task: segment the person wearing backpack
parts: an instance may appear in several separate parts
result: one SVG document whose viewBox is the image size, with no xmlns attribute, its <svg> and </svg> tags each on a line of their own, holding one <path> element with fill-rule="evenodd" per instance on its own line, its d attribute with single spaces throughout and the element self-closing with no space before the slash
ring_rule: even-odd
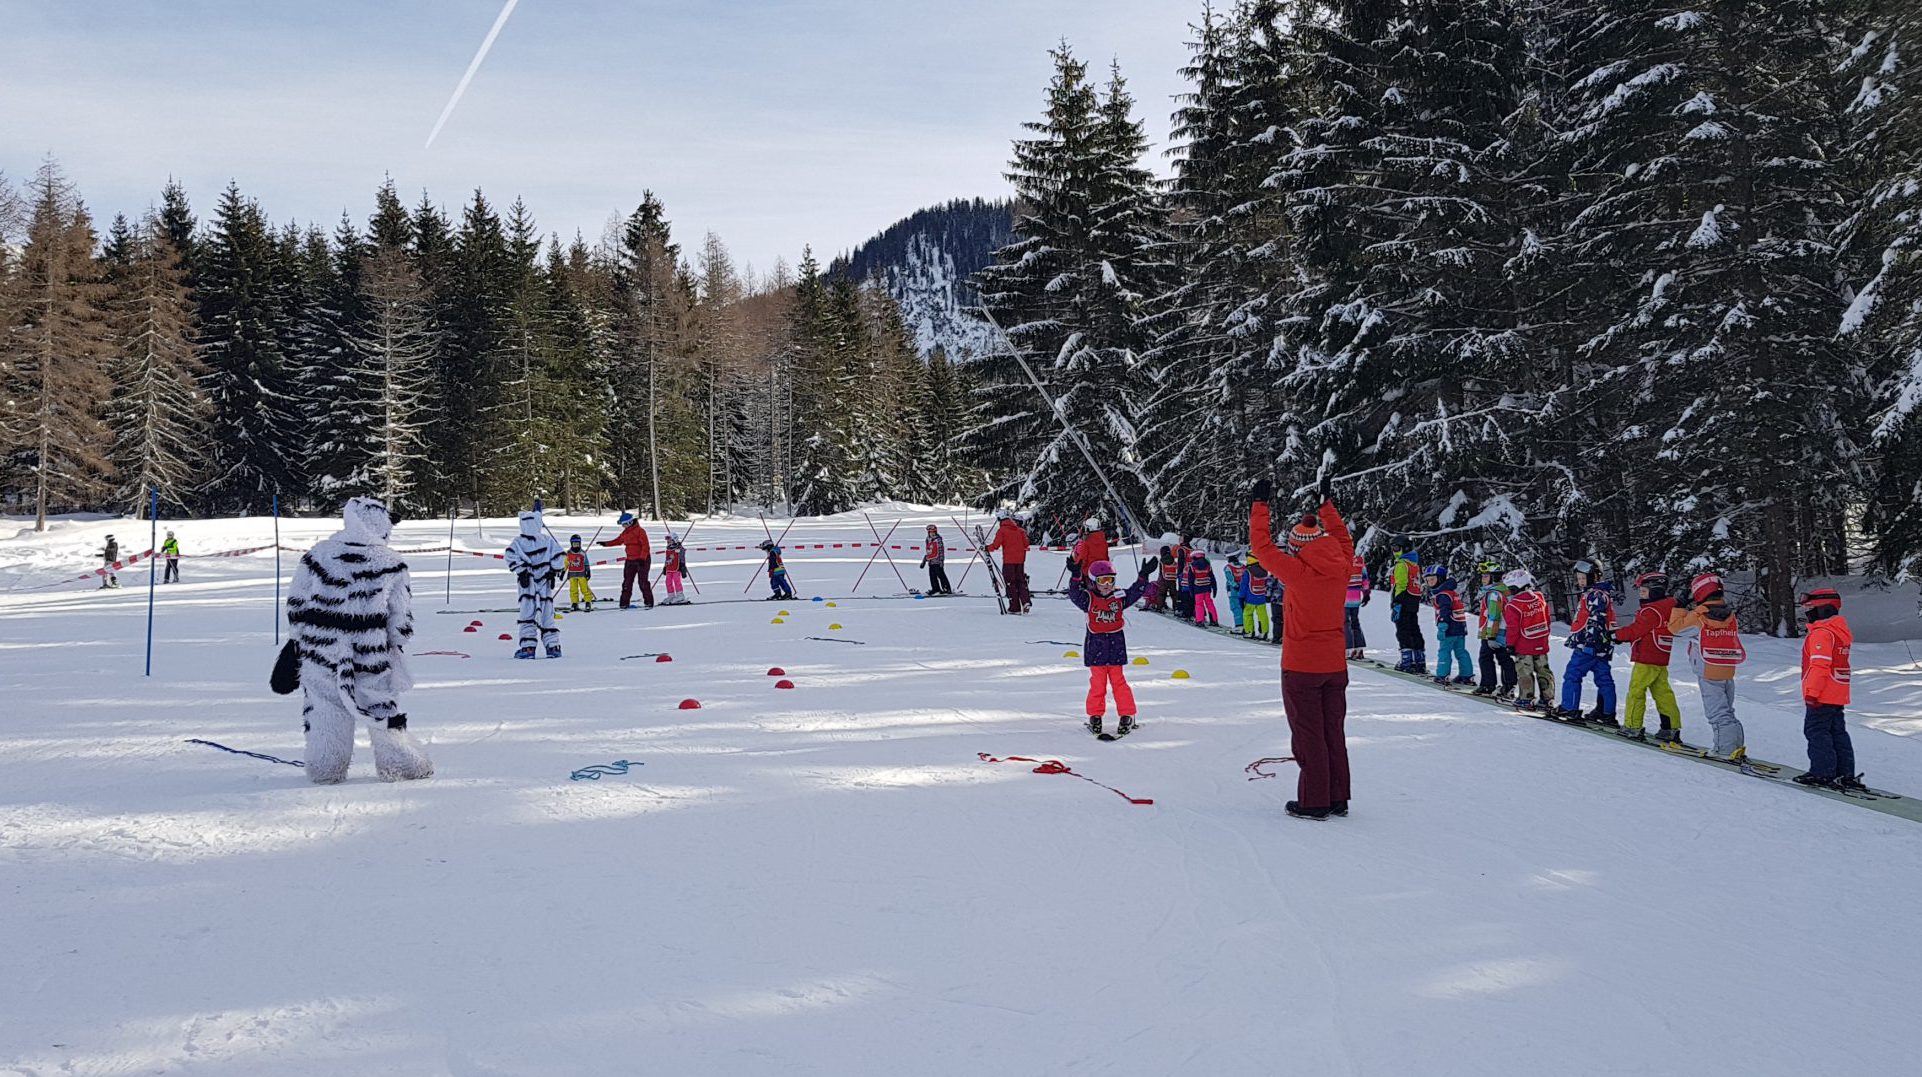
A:
<svg viewBox="0 0 1922 1077">
<path fill-rule="evenodd" d="M 1677 637 L 1690 633 L 1686 642 L 1689 661 L 1697 676 L 1705 717 L 1713 730 L 1713 754 L 1738 763 L 1746 758 L 1744 729 L 1735 712 L 1735 678 L 1737 669 L 1746 657 L 1735 614 L 1728 604 L 1720 577 L 1712 573 L 1695 575 L 1690 585 L 1690 601 L 1670 615 L 1670 632 Z"/>
</svg>

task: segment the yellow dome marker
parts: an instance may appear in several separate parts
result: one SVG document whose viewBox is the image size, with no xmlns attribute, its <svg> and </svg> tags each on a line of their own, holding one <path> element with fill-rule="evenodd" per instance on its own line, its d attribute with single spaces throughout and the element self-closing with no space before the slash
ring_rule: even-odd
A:
<svg viewBox="0 0 1922 1077">
<path fill-rule="evenodd" d="M 832 623 L 827 627 L 831 630 L 837 630 L 842 629 L 843 626 L 839 623 Z"/>
<path fill-rule="evenodd" d="M 833 608 L 837 606 L 837 602 L 830 601 L 824 604 L 829 608 Z"/>
<path fill-rule="evenodd" d="M 785 617 L 790 615 L 790 612 L 786 610 L 778 611 L 780 616 Z"/>
<path fill-rule="evenodd" d="M 1149 664 L 1148 658 L 1142 657 L 1137 657 L 1132 660 L 1132 664 L 1138 666 L 1145 666 Z"/>
<path fill-rule="evenodd" d="M 1073 650 L 1067 650 L 1062 657 L 1066 658 L 1072 658 L 1081 657 L 1080 652 Z"/>
<path fill-rule="evenodd" d="M 1171 679 L 1191 679 L 1188 671 L 1181 669 L 1176 669 L 1171 675 Z"/>
<path fill-rule="evenodd" d="M 771 620 L 770 624 L 781 624 L 785 623 L 783 618 L 777 617 Z"/>
</svg>

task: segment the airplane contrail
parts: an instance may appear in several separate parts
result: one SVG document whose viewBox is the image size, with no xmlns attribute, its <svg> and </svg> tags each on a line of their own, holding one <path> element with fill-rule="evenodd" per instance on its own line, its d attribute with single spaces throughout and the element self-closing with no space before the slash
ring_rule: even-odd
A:
<svg viewBox="0 0 1922 1077">
<path fill-rule="evenodd" d="M 423 148 L 430 148 L 461 99 L 477 71 L 487 56 L 496 39 L 520 0 L 506 0 L 503 7 L 457 85 L 429 135 Z"/>
</svg>

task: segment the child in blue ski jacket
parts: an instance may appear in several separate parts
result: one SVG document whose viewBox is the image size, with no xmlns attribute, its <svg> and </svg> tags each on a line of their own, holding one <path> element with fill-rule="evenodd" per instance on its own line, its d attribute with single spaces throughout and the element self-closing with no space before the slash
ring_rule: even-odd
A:
<svg viewBox="0 0 1922 1077">
<path fill-rule="evenodd" d="M 1427 568 L 1426 579 L 1434 603 L 1439 654 L 1434 679 L 1437 684 L 1469 684 L 1474 682 L 1470 657 L 1466 645 L 1467 626 L 1466 609 L 1453 580 L 1442 565 L 1434 565 Z M 1451 668 L 1457 673 L 1450 681 Z"/>
<path fill-rule="evenodd" d="M 1226 555 L 1224 569 L 1226 576 L 1226 592 L 1229 608 L 1231 629 L 1234 634 L 1243 634 L 1243 610 L 1241 598 L 1241 589 L 1248 570 L 1242 563 L 1241 557 L 1237 552 Z"/>
<path fill-rule="evenodd" d="M 1269 604 L 1277 582 L 1258 561 L 1250 559 L 1240 585 L 1240 603 L 1243 615 L 1244 634 L 1253 639 L 1266 639 L 1270 630 Z"/>
<path fill-rule="evenodd" d="M 796 593 L 788 577 L 788 573 L 782 557 L 782 548 L 770 540 L 764 542 L 758 547 L 767 553 L 767 572 L 772 592 L 770 600 L 796 598 Z"/>
<path fill-rule="evenodd" d="M 1573 652 L 1565 669 L 1560 708 L 1557 716 L 1567 721 L 1583 718 L 1608 726 L 1616 726 L 1616 690 L 1611 667 L 1616 616 L 1611 583 L 1605 577 L 1605 569 L 1598 561 L 1583 559 L 1574 565 L 1576 583 L 1581 592 L 1566 644 Z M 1585 717 L 1580 710 L 1582 679 L 1593 675 L 1597 690 L 1597 707 Z"/>
</svg>

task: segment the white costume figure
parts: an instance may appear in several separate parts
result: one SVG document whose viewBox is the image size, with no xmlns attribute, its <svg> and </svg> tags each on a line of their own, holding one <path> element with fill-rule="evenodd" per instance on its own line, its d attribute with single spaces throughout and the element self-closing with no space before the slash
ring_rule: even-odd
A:
<svg viewBox="0 0 1922 1077">
<path fill-rule="evenodd" d="M 356 497 L 345 506 L 343 530 L 317 544 L 300 559 L 287 601 L 287 617 L 299 654 L 306 747 L 306 772 L 313 783 L 330 784 L 344 781 L 353 752 L 357 719 L 366 721 L 380 779 L 388 781 L 427 778 L 434 772 L 429 758 L 407 729 L 398 696 L 413 686 L 404 648 L 413 631 L 410 583 L 406 565 L 387 544 L 393 521 L 386 506 L 376 499 Z"/>
<path fill-rule="evenodd" d="M 519 647 L 516 658 L 534 658 L 537 632 L 549 658 L 561 658 L 558 630 L 554 620 L 554 596 L 565 577 L 565 551 L 545 530 L 541 511 L 519 513 L 520 535 L 506 548 L 505 563 L 516 575 L 519 603 Z"/>
</svg>

